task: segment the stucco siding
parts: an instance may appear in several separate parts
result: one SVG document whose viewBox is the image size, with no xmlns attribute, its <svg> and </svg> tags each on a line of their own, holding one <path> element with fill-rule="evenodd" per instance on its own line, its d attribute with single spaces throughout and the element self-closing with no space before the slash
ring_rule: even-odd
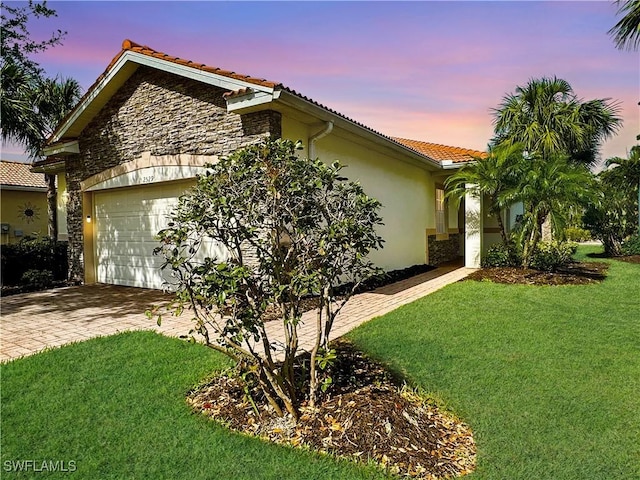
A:
<svg viewBox="0 0 640 480">
<path fill-rule="evenodd" d="M 303 150 L 299 152 L 299 155 L 308 158 L 309 154 L 308 145 L 308 137 L 315 132 L 309 130 L 309 126 L 304 123 L 286 116 L 282 116 L 281 126 L 282 124 L 282 137 L 294 141 L 300 140 L 302 142 Z"/>
<path fill-rule="evenodd" d="M 63 173 L 56 176 L 57 186 L 57 197 L 56 201 L 57 205 L 57 216 L 58 238 L 60 240 L 68 240 L 67 219 L 67 207 L 68 195 L 66 181 L 66 177 Z"/>
<path fill-rule="evenodd" d="M 338 160 L 347 166 L 344 171 L 345 177 L 362 184 L 367 194 L 379 200 L 382 204 L 381 214 L 384 222 L 377 233 L 385 239 L 384 249 L 371 253 L 371 260 L 384 269 L 389 270 L 397 269 L 417 264 L 424 264 L 426 260 L 426 228 L 434 222 L 433 199 L 429 194 L 433 187 L 433 181 L 428 171 L 394 158 L 379 151 L 345 139 L 337 132 L 318 141 L 316 145 L 316 154 L 322 160 L 328 163 Z M 288 134 L 285 128 L 283 134 Z"/>
<path fill-rule="evenodd" d="M 2 188 L 0 191 L 0 202 L 1 208 L 0 219 L 2 223 L 9 224 L 9 232 L 1 234 L 1 244 L 15 243 L 28 236 L 46 236 L 48 232 L 47 220 L 48 220 L 46 192 L 36 192 L 20 190 L 13 190 L 9 188 Z"/>
</svg>

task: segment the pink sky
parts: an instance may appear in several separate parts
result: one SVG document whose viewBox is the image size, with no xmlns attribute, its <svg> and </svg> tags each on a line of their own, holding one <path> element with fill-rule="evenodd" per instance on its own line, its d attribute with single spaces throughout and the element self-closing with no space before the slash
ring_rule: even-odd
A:
<svg viewBox="0 0 640 480">
<path fill-rule="evenodd" d="M 118 52 L 125 37 L 169 54 L 242 73 L 277 81 L 360 122 L 387 135 L 484 150 L 493 133 L 491 109 L 497 107 L 503 97 L 532 78 L 555 75 L 568 81 L 581 99 L 611 98 L 620 103 L 624 126 L 616 137 L 602 145 L 602 157 L 625 156 L 640 131 L 640 73 L 638 52 L 617 51 L 607 31 L 618 21 L 614 2 L 202 2 L 48 2 L 59 17 L 31 22 L 28 28 L 34 38 L 45 39 L 57 28 L 68 31 L 63 44 L 35 57 L 49 75 L 76 78 L 86 91 Z M 3 144 L 3 159 L 22 154 L 20 148 Z"/>
</svg>

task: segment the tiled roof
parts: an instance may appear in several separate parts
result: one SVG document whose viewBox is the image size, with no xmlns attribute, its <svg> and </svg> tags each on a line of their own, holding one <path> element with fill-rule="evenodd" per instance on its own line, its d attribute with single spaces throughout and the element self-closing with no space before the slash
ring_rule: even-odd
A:
<svg viewBox="0 0 640 480">
<path fill-rule="evenodd" d="M 232 71 L 224 70 L 214 67 L 210 67 L 204 64 L 195 63 L 191 61 L 168 55 L 164 53 L 156 51 L 147 46 L 143 46 L 126 39 L 122 45 L 122 52 L 129 50 L 132 51 L 178 64 L 198 69 L 207 72 L 212 73 L 258 85 L 273 88 L 280 84 L 259 78 L 238 74 Z M 118 57 L 111 62 L 114 64 Z"/>
<path fill-rule="evenodd" d="M 45 182 L 44 175 L 40 173 L 32 173 L 30 170 L 31 164 L 7 161 L 0 161 L 0 184 L 4 185 L 13 186 L 39 188 L 46 188 L 47 186 Z"/>
<path fill-rule="evenodd" d="M 478 156 L 484 156 L 484 152 L 455 147 L 451 147 L 413 140 L 391 137 L 377 131 L 299 93 L 294 90 L 279 83 L 260 78 L 239 74 L 235 72 L 205 65 L 176 57 L 155 50 L 147 46 L 140 45 L 127 39 L 122 42 L 122 50 L 113 59 L 105 70 L 88 90 L 78 104 L 80 104 L 89 97 L 99 84 L 101 80 L 107 76 L 113 67 L 125 52 L 131 51 L 155 58 L 185 66 L 265 87 L 285 91 L 297 97 L 323 109 L 375 134 L 380 136 L 391 142 L 409 149 L 438 163 L 444 160 L 449 160 L 455 163 L 460 163 L 474 160 Z M 228 99 L 251 93 L 252 88 L 242 88 L 223 94 Z M 63 125 L 64 121 L 58 125 L 58 129 Z M 55 132 L 48 141 L 53 139 Z M 69 117 L 72 111 L 65 119 Z"/>
<path fill-rule="evenodd" d="M 472 161 L 479 157 L 484 158 L 488 155 L 484 152 L 475 150 L 449 146 L 427 142 L 401 138 L 393 137 L 394 140 L 439 162 L 449 160 L 455 163 L 467 162 Z"/>
</svg>

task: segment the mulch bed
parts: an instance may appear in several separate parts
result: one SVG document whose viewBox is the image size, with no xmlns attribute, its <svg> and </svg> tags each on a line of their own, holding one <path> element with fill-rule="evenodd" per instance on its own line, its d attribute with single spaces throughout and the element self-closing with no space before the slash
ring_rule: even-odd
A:
<svg viewBox="0 0 640 480">
<path fill-rule="evenodd" d="M 604 280 L 609 266 L 607 263 L 599 262 L 588 262 L 584 263 L 576 262 L 568 265 L 554 272 L 545 272 L 537 270 L 511 267 L 487 268 L 483 268 L 472 273 L 463 280 L 482 281 L 492 281 L 496 283 L 511 284 L 544 285 L 581 285 L 598 283 Z"/>
<path fill-rule="evenodd" d="M 260 401 L 260 394 L 256 391 L 251 393 L 256 405 L 255 410 L 246 395 L 242 384 L 236 376 L 221 376 L 190 393 L 187 401 L 194 409 L 237 431 L 281 444 L 300 447 L 351 459 L 361 463 L 375 462 L 389 473 L 433 480 L 453 476 L 459 476 L 473 471 L 476 459 L 476 447 L 470 428 L 453 416 L 427 401 L 409 389 L 400 387 L 384 367 L 368 358 L 342 339 L 332 345 L 338 351 L 338 360 L 330 367 L 333 384 L 314 409 L 303 405 L 301 417 L 297 423 L 290 417 L 277 417 L 269 407 Z"/>
</svg>

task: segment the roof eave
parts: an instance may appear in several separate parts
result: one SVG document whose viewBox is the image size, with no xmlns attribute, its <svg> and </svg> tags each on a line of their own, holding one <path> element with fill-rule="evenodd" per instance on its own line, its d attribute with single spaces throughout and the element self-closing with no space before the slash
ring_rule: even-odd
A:
<svg viewBox="0 0 640 480">
<path fill-rule="evenodd" d="M 444 170 L 450 170 L 459 169 L 466 165 L 470 164 L 475 163 L 475 160 L 471 161 L 465 161 L 455 162 L 451 160 L 443 160 L 442 162 L 441 160 L 441 165 Z"/>
<path fill-rule="evenodd" d="M 227 111 L 240 114 L 247 113 L 251 111 L 260 110 L 263 105 L 271 103 L 274 99 L 273 92 L 255 91 L 251 91 L 243 95 L 227 96 L 225 98 L 227 105 Z"/>
<path fill-rule="evenodd" d="M 77 154 L 80 152 L 79 147 L 79 142 L 76 140 L 72 140 L 68 141 L 61 141 L 47 146 L 43 149 L 43 153 L 46 157 L 59 156 L 65 156 L 73 154 Z"/>
<path fill-rule="evenodd" d="M 60 173 L 65 171 L 65 159 L 48 159 L 40 162 L 35 162 L 32 166 L 30 170 L 35 173 L 54 174 Z"/>
<path fill-rule="evenodd" d="M 41 192 L 47 192 L 47 187 L 39 187 L 19 185 L 8 184 L 0 184 L 0 189 L 5 190 L 18 191 Z"/>
</svg>

